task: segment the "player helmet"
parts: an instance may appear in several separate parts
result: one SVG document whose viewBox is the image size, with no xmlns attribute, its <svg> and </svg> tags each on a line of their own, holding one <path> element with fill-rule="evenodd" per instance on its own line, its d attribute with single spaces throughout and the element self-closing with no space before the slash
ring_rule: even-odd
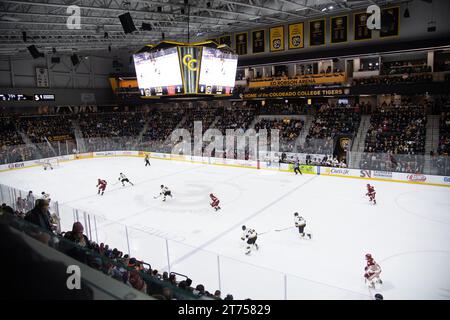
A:
<svg viewBox="0 0 450 320">
<path fill-rule="evenodd" d="M 295 211 L 294 216 L 298 216 L 298 212 L 296 212 Z"/>
<path fill-rule="evenodd" d="M 164 188 L 164 185 L 159 186 L 162 188 Z"/>
<path fill-rule="evenodd" d="M 368 260 L 373 260 L 373 258 L 370 253 L 369 253 L 365 255 L 365 259 Z"/>
<path fill-rule="evenodd" d="M 210 196 L 211 197 L 215 196 L 211 193 Z"/>
<path fill-rule="evenodd" d="M 244 224 L 242 227 L 242 230 L 246 230 L 246 226 Z"/>
</svg>

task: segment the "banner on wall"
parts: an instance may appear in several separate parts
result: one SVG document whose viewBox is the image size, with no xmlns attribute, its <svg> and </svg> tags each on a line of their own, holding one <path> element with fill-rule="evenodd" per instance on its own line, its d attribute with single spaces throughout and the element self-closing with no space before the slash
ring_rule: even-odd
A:
<svg viewBox="0 0 450 320">
<path fill-rule="evenodd" d="M 372 30 L 368 29 L 367 26 L 367 20 L 369 16 L 370 15 L 364 12 L 365 13 L 358 13 L 354 14 L 354 40 L 358 41 L 363 40 L 368 40 L 372 38 Z"/>
<path fill-rule="evenodd" d="M 304 23 L 295 23 L 297 24 L 293 24 L 289 25 L 288 30 L 289 45 L 289 49 L 295 49 L 304 48 Z"/>
<path fill-rule="evenodd" d="M 252 53 L 261 53 L 265 52 L 265 30 L 257 30 L 252 32 Z"/>
<path fill-rule="evenodd" d="M 383 24 L 381 29 L 380 32 L 380 37 L 383 38 L 387 37 L 398 36 L 399 34 L 399 21 L 400 23 L 399 12 L 400 8 L 398 7 L 393 7 L 391 8 L 387 8 L 382 10 L 381 13 Z"/>
<path fill-rule="evenodd" d="M 331 29 L 331 43 L 343 43 L 348 41 L 348 16 L 340 16 L 336 17 L 332 17 L 330 21 Z"/>
<path fill-rule="evenodd" d="M 249 88 L 272 87 L 302 86 L 303 85 L 319 84 L 342 83 L 346 81 L 345 73 L 334 73 L 330 74 L 322 74 L 303 76 L 299 76 L 295 78 L 291 79 L 277 80 L 255 81 L 249 81 Z"/>
<path fill-rule="evenodd" d="M 46 68 L 38 67 L 35 69 L 36 75 L 36 86 L 39 87 L 45 87 L 45 88 L 49 87 L 49 76 L 48 69 Z"/>
<path fill-rule="evenodd" d="M 222 36 L 218 38 L 218 42 L 219 44 L 223 44 L 228 45 L 231 49 L 231 36 L 229 35 L 224 35 L 226 36 Z"/>
<path fill-rule="evenodd" d="M 270 41 L 270 50 L 271 52 L 282 51 L 285 49 L 284 46 L 284 26 L 280 26 L 276 27 L 270 28 L 270 37 L 269 35 Z"/>
<path fill-rule="evenodd" d="M 240 33 L 235 35 L 236 53 L 239 55 L 246 55 L 247 53 L 247 47 L 248 37 L 247 33 Z"/>
<path fill-rule="evenodd" d="M 318 97 L 326 95 L 331 95 L 335 96 L 348 95 L 350 94 L 350 89 L 346 88 L 340 88 L 336 89 L 322 89 L 300 90 L 285 90 L 275 91 L 272 89 L 267 92 L 262 91 L 250 93 L 244 93 L 243 96 L 244 99 L 270 98 L 283 98 Z"/>
<path fill-rule="evenodd" d="M 322 20 L 310 21 L 309 26 L 309 40 L 310 46 L 317 46 L 324 45 L 325 43 L 325 21 L 323 18 Z"/>
</svg>

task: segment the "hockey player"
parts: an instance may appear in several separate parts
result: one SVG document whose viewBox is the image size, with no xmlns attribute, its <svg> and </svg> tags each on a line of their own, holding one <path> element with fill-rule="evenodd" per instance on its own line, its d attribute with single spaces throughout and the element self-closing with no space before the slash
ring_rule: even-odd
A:
<svg viewBox="0 0 450 320">
<path fill-rule="evenodd" d="M 120 173 L 120 175 L 118 179 L 122 184 L 122 186 L 125 186 L 124 182 L 126 182 L 132 185 L 135 185 L 131 182 L 130 182 L 128 178 L 122 173 Z"/>
<path fill-rule="evenodd" d="M 161 185 L 161 189 L 160 196 L 163 196 L 163 200 L 161 201 L 166 201 L 166 197 L 169 196 L 172 198 L 173 197 L 171 193 L 171 191 L 167 186 Z"/>
<path fill-rule="evenodd" d="M 303 238 L 306 236 L 310 239 L 312 238 L 311 234 L 303 232 L 306 226 L 306 220 L 302 218 L 304 217 L 299 216 L 298 212 L 295 212 L 294 215 L 294 219 L 295 227 L 298 228 L 299 233 L 302 239 Z"/>
<path fill-rule="evenodd" d="M 44 170 L 51 169 L 49 170 L 53 170 L 53 167 L 50 161 L 44 161 L 43 166 Z"/>
<path fill-rule="evenodd" d="M 47 200 L 49 204 L 51 200 L 50 198 L 50 194 L 47 193 L 43 191 L 42 193 L 41 191 L 41 198 L 39 199 Z"/>
<path fill-rule="evenodd" d="M 375 284 L 382 284 L 382 281 L 380 277 L 381 272 L 381 268 L 375 261 L 372 257 L 371 254 L 366 254 L 366 256 L 365 256 L 367 264 L 365 268 L 365 274 L 364 272 L 365 281 L 368 286 L 373 289 L 375 288 Z"/>
<path fill-rule="evenodd" d="M 245 254 L 250 254 L 252 248 L 254 247 L 258 250 L 259 248 L 257 244 L 256 245 L 257 236 L 257 232 L 253 229 L 249 229 L 244 225 L 242 226 L 243 234 L 240 240 L 246 241 L 247 245 Z"/>
<path fill-rule="evenodd" d="M 145 156 L 145 166 L 151 166 L 149 158 L 149 156 L 147 153 Z"/>
<path fill-rule="evenodd" d="M 212 202 L 210 204 L 215 210 L 216 211 L 220 210 L 222 208 L 219 206 L 220 200 L 218 198 L 211 193 L 210 196 Z"/>
<path fill-rule="evenodd" d="M 106 188 L 107 183 L 106 180 L 100 179 L 99 177 L 98 182 L 98 183 L 96 187 L 98 188 L 98 194 L 103 195 Z"/>
<path fill-rule="evenodd" d="M 376 204 L 376 198 L 375 200 L 376 195 L 375 188 L 369 184 L 367 184 L 367 191 L 366 196 L 368 196 L 370 202 L 373 202 L 373 204 Z"/>
<path fill-rule="evenodd" d="M 298 172 L 301 176 L 302 174 L 302 173 L 300 169 L 300 164 L 298 159 L 296 159 L 294 163 L 294 171 L 297 176 Z"/>
</svg>

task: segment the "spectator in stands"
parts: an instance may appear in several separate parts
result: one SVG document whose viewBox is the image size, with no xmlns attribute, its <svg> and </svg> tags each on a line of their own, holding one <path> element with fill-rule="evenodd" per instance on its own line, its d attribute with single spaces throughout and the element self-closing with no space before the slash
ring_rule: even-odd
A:
<svg viewBox="0 0 450 320">
<path fill-rule="evenodd" d="M 65 238 L 73 242 L 82 247 L 90 247 L 90 242 L 86 235 L 83 234 L 84 230 L 84 229 L 83 225 L 79 222 L 75 222 L 72 227 L 72 231 L 66 232 L 64 236 L 64 238 Z"/>
<path fill-rule="evenodd" d="M 38 199 L 33 209 L 26 214 L 25 220 L 31 223 L 36 225 L 42 229 L 48 232 L 52 233 L 53 229 L 52 225 L 50 221 L 50 214 L 48 210 L 49 204 L 47 200 L 42 199 Z"/>
</svg>

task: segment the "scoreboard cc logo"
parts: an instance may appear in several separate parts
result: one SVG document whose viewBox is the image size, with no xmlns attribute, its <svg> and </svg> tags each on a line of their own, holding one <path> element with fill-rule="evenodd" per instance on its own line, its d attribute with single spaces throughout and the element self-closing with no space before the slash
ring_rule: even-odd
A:
<svg viewBox="0 0 450 320">
<path fill-rule="evenodd" d="M 184 55 L 182 60 L 184 65 L 189 69 L 187 70 L 194 71 L 198 71 L 198 66 L 197 59 L 194 59 L 191 54 L 188 54 Z"/>
</svg>

